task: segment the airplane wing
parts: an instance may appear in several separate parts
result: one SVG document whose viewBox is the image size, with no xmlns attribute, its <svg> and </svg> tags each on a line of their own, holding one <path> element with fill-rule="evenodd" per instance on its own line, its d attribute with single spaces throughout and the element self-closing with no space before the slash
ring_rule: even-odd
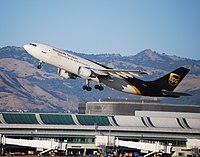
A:
<svg viewBox="0 0 200 157">
<path fill-rule="evenodd" d="M 136 76 L 138 76 L 142 74 L 148 74 L 147 72 L 140 70 L 128 70 L 112 69 L 102 69 L 104 70 L 96 69 L 92 69 L 97 75 L 104 76 L 110 76 L 121 77 L 128 78 L 128 77 L 132 78 Z"/>
</svg>

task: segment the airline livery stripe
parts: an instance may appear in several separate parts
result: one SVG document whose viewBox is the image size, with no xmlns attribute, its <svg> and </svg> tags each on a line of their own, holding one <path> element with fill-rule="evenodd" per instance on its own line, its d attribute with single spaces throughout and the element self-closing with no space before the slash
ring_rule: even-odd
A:
<svg viewBox="0 0 200 157">
<path fill-rule="evenodd" d="M 140 90 L 129 82 L 126 78 L 122 77 L 120 77 L 121 79 L 125 81 L 134 89 L 137 94 L 137 95 L 141 95 L 141 94 Z"/>
<path fill-rule="evenodd" d="M 135 90 L 138 95 L 141 95 L 141 93 L 135 86 L 131 85 L 131 87 Z"/>
</svg>

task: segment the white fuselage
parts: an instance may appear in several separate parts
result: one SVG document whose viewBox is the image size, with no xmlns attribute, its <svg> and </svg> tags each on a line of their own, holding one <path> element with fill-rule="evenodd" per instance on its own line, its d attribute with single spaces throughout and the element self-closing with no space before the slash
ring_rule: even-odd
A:
<svg viewBox="0 0 200 157">
<path fill-rule="evenodd" d="M 116 75 L 117 76 L 112 78 L 102 77 L 97 77 L 85 78 L 79 75 L 79 71 L 80 67 L 84 67 L 87 68 L 104 70 L 106 68 L 96 63 L 91 61 L 75 55 L 71 53 L 66 52 L 57 48 L 47 45 L 35 43 L 33 43 L 29 45 L 24 45 L 25 50 L 34 57 L 43 62 L 54 66 L 64 70 L 72 74 L 76 75 L 85 79 L 88 79 L 98 83 L 105 84 L 105 85 L 120 91 L 132 94 L 138 94 L 137 90 L 129 83 L 123 79 Z"/>
</svg>

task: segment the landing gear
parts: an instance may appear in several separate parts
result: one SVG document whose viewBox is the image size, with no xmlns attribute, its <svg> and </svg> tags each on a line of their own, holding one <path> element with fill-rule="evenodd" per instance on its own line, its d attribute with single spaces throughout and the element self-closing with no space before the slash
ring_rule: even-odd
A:
<svg viewBox="0 0 200 157">
<path fill-rule="evenodd" d="M 81 88 L 83 88 L 83 90 L 91 91 L 93 89 L 89 86 L 85 85 Z"/>
<path fill-rule="evenodd" d="M 42 67 L 42 61 L 40 61 L 37 67 L 39 69 L 43 68 Z"/>
<path fill-rule="evenodd" d="M 81 88 L 83 88 L 83 90 L 91 91 L 92 89 L 89 84 L 90 84 L 90 80 L 88 80 L 90 79 L 86 80 L 86 85 L 85 85 Z M 104 87 L 100 84 L 98 84 L 94 86 L 94 88 L 100 90 L 100 91 L 104 90 Z"/>
<path fill-rule="evenodd" d="M 86 85 L 85 85 L 81 88 L 83 88 L 83 90 L 91 91 L 93 89 L 89 86 L 90 80 L 86 80 Z"/>
<path fill-rule="evenodd" d="M 100 91 L 104 90 L 104 87 L 101 85 L 95 85 L 94 87 L 95 89 L 99 89 Z"/>
</svg>

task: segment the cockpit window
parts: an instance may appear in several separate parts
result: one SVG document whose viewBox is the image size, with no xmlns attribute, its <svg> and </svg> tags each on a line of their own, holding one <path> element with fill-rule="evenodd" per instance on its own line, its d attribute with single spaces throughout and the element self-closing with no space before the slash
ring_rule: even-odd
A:
<svg viewBox="0 0 200 157">
<path fill-rule="evenodd" d="M 37 47 L 37 45 L 33 43 L 30 43 L 30 45 Z"/>
</svg>

